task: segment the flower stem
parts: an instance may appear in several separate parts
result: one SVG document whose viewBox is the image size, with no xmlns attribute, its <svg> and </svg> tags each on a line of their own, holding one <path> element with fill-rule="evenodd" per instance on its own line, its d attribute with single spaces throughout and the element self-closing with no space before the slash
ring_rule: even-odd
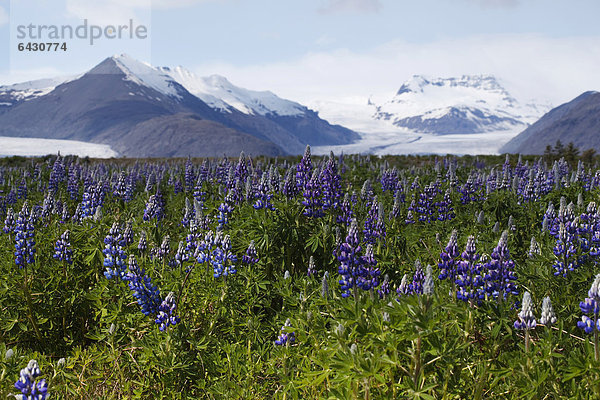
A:
<svg viewBox="0 0 600 400">
<path fill-rule="evenodd" d="M 31 296 L 29 291 L 28 284 L 27 265 L 25 265 L 24 270 L 25 274 L 25 278 L 23 284 L 23 289 L 26 299 L 28 307 L 28 317 L 32 325 L 36 335 L 39 341 L 42 342 L 42 337 L 38 327 L 37 322 L 35 316 L 33 312 L 33 306 Z"/>
</svg>

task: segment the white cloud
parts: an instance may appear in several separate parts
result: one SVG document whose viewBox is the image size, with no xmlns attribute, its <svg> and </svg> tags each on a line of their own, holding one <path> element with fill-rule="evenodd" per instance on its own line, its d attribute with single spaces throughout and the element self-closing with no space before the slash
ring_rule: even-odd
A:
<svg viewBox="0 0 600 400">
<path fill-rule="evenodd" d="M 353 12 L 365 13 L 368 12 L 378 12 L 381 8 L 381 4 L 380 0 L 328 0 L 326 5 L 325 5 L 318 10 L 323 13 Z"/>
<path fill-rule="evenodd" d="M 468 74 L 495 74 L 517 100 L 525 101 L 534 98 L 540 101 L 548 101 L 555 105 L 568 101 L 586 90 L 600 90 L 600 37 L 549 38 L 537 35 L 495 35 L 456 40 L 442 40 L 430 43 L 419 44 L 397 41 L 386 43 L 369 52 L 357 53 L 342 49 L 329 52 L 309 53 L 298 59 L 283 62 L 245 66 L 217 63 L 200 65 L 194 70 L 201 75 L 216 73 L 227 76 L 233 83 L 251 89 L 263 90 L 268 89 L 284 97 L 307 103 L 319 100 L 360 99 L 365 102 L 369 96 L 389 98 L 403 82 L 415 74 L 422 74 L 433 77 L 447 77 Z"/>
<path fill-rule="evenodd" d="M 4 25 L 8 24 L 9 20 L 9 16 L 7 12 L 4 7 L 0 6 L 0 27 Z"/>
</svg>

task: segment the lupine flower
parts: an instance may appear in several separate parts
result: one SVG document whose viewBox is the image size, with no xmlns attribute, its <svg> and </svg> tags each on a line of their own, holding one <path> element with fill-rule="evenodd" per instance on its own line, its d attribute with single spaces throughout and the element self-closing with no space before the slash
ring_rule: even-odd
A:
<svg viewBox="0 0 600 400">
<path fill-rule="evenodd" d="M 514 322 L 515 329 L 522 330 L 530 330 L 536 328 L 536 320 L 533 314 L 533 307 L 530 292 L 526 291 L 523 296 L 522 304 L 522 308 L 518 315 L 518 320 Z"/>
<path fill-rule="evenodd" d="M 329 275 L 329 274 L 326 270 L 321 281 L 321 296 L 326 299 L 328 296 L 329 291 L 329 287 L 327 279 Z"/>
<path fill-rule="evenodd" d="M 356 286 L 366 291 L 376 288 L 379 284 L 380 269 L 376 268 L 377 262 L 374 256 L 373 251 L 373 244 L 368 244 L 363 257 L 363 261 L 356 274 Z"/>
<path fill-rule="evenodd" d="M 251 241 L 246 251 L 246 252 L 242 258 L 242 262 L 248 265 L 252 265 L 256 264 L 259 260 L 255 246 L 254 240 L 251 240 Z"/>
<path fill-rule="evenodd" d="M 391 291 L 391 287 L 390 283 L 389 276 L 386 274 L 382 283 L 379 289 L 378 290 L 379 297 L 382 298 L 386 297 Z"/>
<path fill-rule="evenodd" d="M 311 178 L 312 174 L 312 169 L 311 154 L 309 145 L 307 145 L 303 156 L 300 162 L 296 168 L 296 176 L 295 176 L 297 191 L 303 191 L 306 185 Z"/>
<path fill-rule="evenodd" d="M 21 370 L 19 379 L 14 385 L 16 389 L 21 391 L 21 398 L 29 400 L 45 400 L 47 395 L 48 386 L 46 380 L 42 379 L 36 382 L 34 378 L 38 377 L 41 373 L 38 364 L 36 360 L 30 360 L 27 367 Z"/>
<path fill-rule="evenodd" d="M 598 315 L 600 311 L 600 274 L 597 274 L 588 293 L 588 297 L 584 301 L 580 302 L 580 308 L 583 314 L 581 321 L 578 321 L 577 326 L 588 334 L 594 332 L 594 328 L 600 331 L 600 322 L 598 318 Z"/>
<path fill-rule="evenodd" d="M 482 266 L 479 262 L 481 256 L 477 253 L 476 246 L 475 237 L 472 235 L 468 237 L 465 249 L 461 255 L 462 260 L 458 262 L 455 282 L 458 287 L 457 298 L 465 302 L 483 298 L 484 294 L 481 289 L 484 283 L 481 275 L 482 271 Z"/>
<path fill-rule="evenodd" d="M 289 319 L 286 319 L 285 323 L 281 329 L 282 333 L 280 334 L 278 338 L 275 342 L 275 345 L 282 346 L 283 346 L 289 343 L 289 344 L 293 344 L 295 341 L 295 333 L 293 332 L 286 332 L 286 328 L 291 327 L 291 323 Z"/>
<path fill-rule="evenodd" d="M 218 220 L 218 229 L 221 230 L 228 224 L 229 220 L 229 215 L 233 210 L 233 204 L 235 203 L 231 194 L 232 193 L 228 193 L 224 200 L 220 205 L 218 209 L 219 213 Z"/>
<path fill-rule="evenodd" d="M 385 236 L 385 225 L 383 220 L 380 224 L 379 214 L 382 214 L 382 221 L 383 219 L 383 205 L 377 201 L 377 195 L 372 200 L 371 206 L 365 222 L 363 231 L 365 244 L 366 243 L 374 244 L 378 238 Z"/>
<path fill-rule="evenodd" d="M 126 256 L 122 246 L 124 242 L 120 233 L 118 224 L 114 222 L 108 234 L 104 239 L 105 247 L 103 251 L 104 257 L 104 266 L 106 269 L 104 274 L 107 279 L 111 279 L 117 276 L 124 280 L 126 267 L 125 262 Z"/>
<path fill-rule="evenodd" d="M 536 240 L 534 236 L 532 236 L 528 253 L 529 258 L 535 258 L 536 256 L 541 254 L 540 246 L 539 245 Z"/>
<path fill-rule="evenodd" d="M 405 274 L 403 276 L 400 284 L 396 290 L 398 296 L 409 295 L 410 293 L 410 288 L 408 282 L 408 276 L 409 275 Z"/>
<path fill-rule="evenodd" d="M 459 252 L 458 248 L 457 239 L 458 234 L 456 230 L 453 230 L 447 245 L 440 255 L 441 261 L 437 264 L 440 270 L 439 279 L 442 280 L 448 279 L 454 284 L 456 277 Z"/>
<path fill-rule="evenodd" d="M 155 219 L 157 223 L 164 218 L 164 201 L 161 192 L 157 189 L 156 195 L 151 195 L 147 203 L 144 211 L 143 220 L 146 221 L 150 221 L 151 219 Z"/>
<path fill-rule="evenodd" d="M 155 323 L 159 325 L 159 330 L 163 331 L 168 328 L 169 324 L 173 326 L 180 322 L 179 316 L 175 315 L 177 305 L 176 305 L 173 292 L 170 292 L 162 302 L 161 302 Z"/>
<path fill-rule="evenodd" d="M 507 244 L 508 232 L 504 231 L 497 245 L 492 252 L 490 260 L 484 264 L 485 276 L 484 275 L 485 285 L 485 289 L 488 295 L 498 298 L 504 299 L 507 295 L 512 294 L 517 295 L 518 291 L 514 282 L 517 278 L 514 272 L 514 263 L 511 259 Z"/>
<path fill-rule="evenodd" d="M 343 223 L 347 226 L 350 225 L 351 221 L 353 217 L 352 205 L 349 193 L 346 193 L 339 209 L 339 215 L 337 215 L 336 220 L 339 223 Z"/>
<path fill-rule="evenodd" d="M 15 263 L 19 268 L 23 268 L 27 264 L 33 264 L 35 261 L 34 254 L 35 256 L 35 249 L 34 226 L 33 221 L 34 217 L 33 213 L 30 213 L 27 207 L 27 200 L 18 215 L 14 230 L 15 236 Z"/>
<path fill-rule="evenodd" d="M 221 236 L 223 235 L 219 232 L 215 236 L 212 231 L 208 231 L 205 236 L 204 240 L 200 241 L 196 250 L 195 256 L 200 264 L 207 262 L 211 265 L 214 271 L 213 277 L 217 278 L 237 273 L 235 265 L 233 263 L 237 261 L 237 257 L 231 252 L 231 244 L 229 235 Z"/>
<path fill-rule="evenodd" d="M 141 252 L 139 253 L 144 253 L 147 249 L 147 243 L 146 232 L 141 230 L 138 245 L 138 250 Z"/>
<path fill-rule="evenodd" d="M 12 208 L 8 208 L 4 224 L 3 232 L 6 234 L 13 232 L 15 225 L 14 216 L 14 212 Z"/>
<path fill-rule="evenodd" d="M 71 245 L 69 239 L 69 234 L 70 236 L 69 230 L 66 230 L 57 241 L 55 245 L 55 252 L 53 256 L 56 260 L 64 261 L 72 265 L 72 252 Z"/>
<path fill-rule="evenodd" d="M 423 294 L 423 285 L 425 278 L 420 261 L 416 259 L 415 264 L 415 271 L 413 276 L 413 280 L 411 284 L 409 284 L 409 292 L 412 294 Z"/>
<path fill-rule="evenodd" d="M 338 208 L 340 197 L 341 199 L 341 184 L 340 182 L 341 178 L 337 171 L 337 168 L 334 157 L 333 152 L 330 152 L 329 158 L 320 174 L 321 189 L 322 197 L 322 207 L 325 211 L 331 208 L 336 209 Z"/>
<path fill-rule="evenodd" d="M 319 181 L 319 171 L 320 170 L 316 169 L 313 174 L 311 179 L 304 186 L 303 194 L 304 200 L 301 202 L 304 206 L 304 210 L 303 214 L 309 217 L 316 218 L 322 217 L 324 215 L 323 210 L 323 204 L 321 196 L 321 185 Z"/>
<path fill-rule="evenodd" d="M 350 290 L 356 285 L 356 275 L 363 262 L 363 258 L 361 256 L 362 248 L 358 236 L 357 222 L 353 218 L 345 242 L 340 245 L 338 259 L 341 262 L 337 272 L 341 275 L 340 283 L 342 292 L 342 297 L 348 297 L 350 294 Z"/>
<path fill-rule="evenodd" d="M 443 200 L 436 203 L 438 210 L 438 215 L 437 219 L 440 221 L 448 221 L 454 219 L 455 215 L 450 195 L 452 190 L 447 189 L 444 195 Z"/>
<path fill-rule="evenodd" d="M 152 283 L 150 278 L 145 274 L 145 270 L 137 265 L 135 257 L 132 254 L 129 258 L 128 268 L 129 270 L 123 279 L 128 282 L 129 289 L 133 292 L 133 295 L 141 309 L 142 313 L 147 316 L 155 314 L 158 314 L 161 301 L 159 289 Z"/>
<path fill-rule="evenodd" d="M 313 256 L 311 255 L 309 259 L 309 265 L 308 263 L 307 274 L 309 278 L 315 274 L 316 274 L 316 269 Z"/>
<path fill-rule="evenodd" d="M 541 315 L 540 319 L 540 323 L 546 326 L 550 326 L 556 323 L 557 318 L 552 306 L 551 301 L 549 296 L 543 298 Z"/>
<path fill-rule="evenodd" d="M 424 278 L 423 287 L 423 294 L 426 295 L 433 295 L 434 291 L 434 288 L 433 273 L 431 265 L 428 265 L 426 269 L 425 280 Z"/>
<path fill-rule="evenodd" d="M 160 246 L 156 251 L 155 256 L 160 262 L 162 262 L 166 261 L 166 259 L 170 251 L 170 237 L 169 235 L 165 235 Z"/>
<path fill-rule="evenodd" d="M 125 226 L 125 228 L 123 234 L 123 238 L 125 245 L 128 245 L 133 243 L 133 231 L 132 222 L 128 221 Z"/>
</svg>

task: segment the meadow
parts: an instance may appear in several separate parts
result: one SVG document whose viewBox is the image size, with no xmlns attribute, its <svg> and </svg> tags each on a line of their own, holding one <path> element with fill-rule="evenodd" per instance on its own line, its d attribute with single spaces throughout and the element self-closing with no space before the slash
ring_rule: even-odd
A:
<svg viewBox="0 0 600 400">
<path fill-rule="evenodd" d="M 600 170 L 595 157 L 583 160 L 509 156 L 454 157 L 339 155 L 312 158 L 308 148 L 303 157 L 218 159 L 93 160 L 72 157 L 10 158 L 0 160 L 0 397 L 22 394 L 35 399 L 233 399 L 504 399 L 600 398 L 600 320 L 600 209 Z"/>
</svg>

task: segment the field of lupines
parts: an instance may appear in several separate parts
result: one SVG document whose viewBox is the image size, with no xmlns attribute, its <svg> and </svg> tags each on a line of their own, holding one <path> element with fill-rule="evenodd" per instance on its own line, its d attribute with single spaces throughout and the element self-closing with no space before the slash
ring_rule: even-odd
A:
<svg viewBox="0 0 600 400">
<path fill-rule="evenodd" d="M 308 150 L 301 159 L 251 158 L 202 160 L 128 160 L 94 161 L 73 158 L 5 159 L 0 166 L 0 396 L 21 394 L 27 398 L 139 398 L 356 399 L 407 398 L 439 399 L 600 398 L 600 319 L 600 209 L 600 171 L 597 166 L 536 159 L 499 158 L 332 156 L 312 159 Z"/>
</svg>

